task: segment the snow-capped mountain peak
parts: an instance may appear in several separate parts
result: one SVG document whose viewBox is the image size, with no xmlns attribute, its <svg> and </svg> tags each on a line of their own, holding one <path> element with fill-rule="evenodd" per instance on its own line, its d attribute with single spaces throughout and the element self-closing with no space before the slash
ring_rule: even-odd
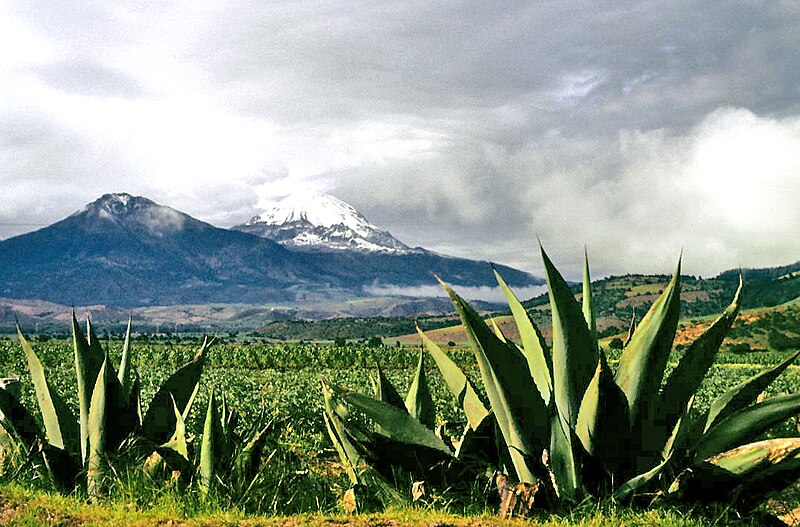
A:
<svg viewBox="0 0 800 527">
<path fill-rule="evenodd" d="M 247 224 L 262 223 L 273 225 L 282 225 L 293 222 L 306 221 L 312 225 L 319 227 L 330 227 L 341 224 L 362 235 L 366 235 L 371 230 L 376 229 L 358 211 L 348 204 L 332 196 L 316 192 L 304 192 L 287 196 L 270 209 L 250 220 Z"/>
<path fill-rule="evenodd" d="M 300 249 L 349 250 L 360 252 L 381 252 L 402 253 L 417 252 L 395 238 L 389 233 L 374 226 L 352 206 L 332 196 L 316 192 L 303 192 L 287 196 L 270 209 L 241 225 L 233 226 L 234 229 L 268 238 L 287 246 Z"/>
</svg>

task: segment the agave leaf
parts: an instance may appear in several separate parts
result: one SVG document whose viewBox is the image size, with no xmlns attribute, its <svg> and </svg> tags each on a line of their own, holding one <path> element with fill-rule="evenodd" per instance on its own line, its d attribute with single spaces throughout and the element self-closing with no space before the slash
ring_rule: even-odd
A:
<svg viewBox="0 0 800 527">
<path fill-rule="evenodd" d="M 747 444 L 716 455 L 708 459 L 707 462 L 726 471 L 731 474 L 738 476 L 747 476 L 768 467 L 773 467 L 790 461 L 796 463 L 800 452 L 800 438 L 777 438 Z"/>
<path fill-rule="evenodd" d="M 327 382 L 322 378 L 321 380 L 325 405 L 325 411 L 323 415 L 330 438 L 336 449 L 342 463 L 351 481 L 352 485 L 358 485 L 362 483 L 360 476 L 366 466 L 364 459 L 351 442 L 345 430 L 345 423 L 339 413 L 334 408 L 339 404 Z M 365 434 L 361 437 L 367 439 Z"/>
<path fill-rule="evenodd" d="M 624 394 L 614 381 L 613 374 L 609 366 L 604 352 L 600 349 L 600 355 L 595 373 L 582 399 L 575 431 L 587 453 L 595 458 L 614 472 L 624 464 L 628 450 L 625 444 L 629 437 L 630 427 L 627 402 Z"/>
<path fill-rule="evenodd" d="M 61 490 L 67 492 L 73 492 L 75 489 L 76 482 L 81 469 L 81 461 L 78 459 L 77 444 L 74 453 L 54 446 L 48 443 L 43 443 L 41 447 L 42 458 L 47 469 L 52 479 Z M 77 431 L 77 420 L 75 426 Z"/>
<path fill-rule="evenodd" d="M 628 346 L 635 332 L 637 325 L 635 307 L 632 307 L 632 313 L 628 331 L 626 339 L 624 343 L 623 348 Z"/>
<path fill-rule="evenodd" d="M 800 409 L 800 394 L 787 395 L 772 397 L 731 414 L 727 418 L 720 420 L 702 436 L 696 447 L 695 462 L 700 462 L 715 455 L 752 440 L 772 426 L 797 413 Z"/>
<path fill-rule="evenodd" d="M 494 273 L 497 281 L 503 292 L 520 334 L 525 357 L 527 361 L 530 373 L 540 393 L 545 405 L 549 405 L 552 394 L 552 381 L 550 373 L 552 369 L 552 357 L 540 330 L 531 319 L 524 307 L 495 268 Z M 502 341 L 507 341 L 503 336 Z M 498 327 L 496 332 L 500 331 Z"/>
<path fill-rule="evenodd" d="M 221 424 L 218 410 L 214 395 L 214 391 L 212 390 L 209 400 L 204 426 L 200 452 L 200 465 L 199 469 L 200 477 L 200 485 L 205 491 L 209 490 L 221 464 L 222 436 Z"/>
<path fill-rule="evenodd" d="M 29 448 L 36 442 L 40 435 L 40 431 L 36 421 L 23 405 L 6 389 L 0 387 L 0 424 L 13 438 L 21 440 L 24 445 Z"/>
<path fill-rule="evenodd" d="M 690 427 L 690 418 L 689 414 L 694 398 L 693 396 L 687 403 L 681 416 L 675 424 L 669 437 L 661 453 L 662 457 L 660 462 L 656 464 L 653 468 L 641 474 L 630 479 L 615 491 L 613 495 L 616 499 L 623 500 L 633 495 L 633 493 L 647 484 L 660 473 L 669 462 L 676 451 L 678 446 L 685 440 L 685 436 Z M 642 459 L 647 460 L 648 458 L 643 456 Z"/>
<path fill-rule="evenodd" d="M 138 373 L 134 372 L 134 379 L 131 387 L 131 391 L 128 399 L 129 407 L 129 411 L 132 416 L 135 416 L 136 423 L 141 427 L 143 417 L 142 413 L 141 396 L 141 382 Z"/>
<path fill-rule="evenodd" d="M 669 462 L 669 458 L 663 460 L 651 469 L 628 480 L 615 491 L 613 495 L 614 498 L 621 501 L 630 497 L 638 490 L 643 487 L 655 478 Z"/>
<path fill-rule="evenodd" d="M 249 440 L 236 457 L 234 464 L 234 481 L 249 481 L 256 475 L 261 456 L 268 437 L 267 433 L 273 423 L 269 423 L 263 427 Z"/>
<path fill-rule="evenodd" d="M 677 327 L 680 307 L 680 259 L 675 274 L 663 293 L 653 304 L 637 328 L 630 342 L 622 353 L 616 375 L 615 380 L 627 397 L 632 427 L 635 436 L 633 441 L 642 441 L 641 445 L 645 450 L 660 449 L 662 445 L 656 444 L 661 441 L 651 433 L 646 433 L 651 429 L 656 418 L 655 406 Z"/>
<path fill-rule="evenodd" d="M 497 324 L 494 318 L 490 316 L 489 319 L 492 328 L 495 334 L 501 342 L 507 343 L 508 340 L 500 328 Z"/>
<path fill-rule="evenodd" d="M 400 442 L 431 448 L 452 455 L 450 448 L 428 428 L 415 418 L 411 416 L 406 412 L 398 409 L 388 404 L 358 393 L 341 388 L 332 384 L 326 383 L 329 389 L 335 397 L 355 407 L 380 426 L 386 436 Z"/>
<path fill-rule="evenodd" d="M 135 377 L 133 369 L 130 362 L 130 341 L 132 320 L 132 316 L 129 316 L 123 346 L 119 369 L 117 376 L 120 384 L 122 388 L 122 392 L 126 400 L 129 398 L 135 381 Z"/>
<path fill-rule="evenodd" d="M 74 416 L 58 393 L 46 379 L 46 375 L 42 364 L 25 337 L 19 325 L 17 325 L 18 338 L 25 353 L 28 367 L 45 428 L 47 442 L 56 448 L 71 453 L 79 450 L 80 440 L 80 429 L 77 421 Z"/>
<path fill-rule="evenodd" d="M 87 425 L 88 433 L 87 480 L 87 491 L 90 499 L 95 499 L 102 493 L 106 472 L 105 460 L 106 454 L 107 403 L 108 365 L 108 358 L 106 357 L 97 376 L 91 398 Z"/>
<path fill-rule="evenodd" d="M 375 398 L 394 406 L 399 409 L 406 410 L 406 405 L 404 400 L 400 395 L 398 391 L 386 376 L 378 364 L 376 364 L 377 372 L 377 377 L 375 385 Z"/>
<path fill-rule="evenodd" d="M 584 268 L 582 290 L 582 311 L 587 325 L 596 342 L 597 336 L 596 316 L 594 306 L 588 260 L 588 253 L 585 247 Z"/>
<path fill-rule="evenodd" d="M 473 431 L 477 431 L 480 425 L 490 412 L 486 408 L 472 385 L 466 376 L 456 363 L 417 326 L 417 331 L 434 360 L 448 387 L 460 405 L 467 419 L 467 427 Z"/>
<path fill-rule="evenodd" d="M 552 349 L 554 398 L 558 409 L 571 427 L 575 427 L 583 395 L 593 376 L 598 361 L 596 341 L 586 323 L 583 313 L 567 283 L 556 269 L 544 250 L 540 246 L 547 281 L 552 317 L 553 344 Z"/>
<path fill-rule="evenodd" d="M 732 302 L 710 327 L 688 347 L 680 361 L 667 380 L 660 397 L 659 411 L 660 417 L 658 421 L 664 428 L 671 429 L 675 422 L 683 412 L 688 401 L 696 392 L 713 363 L 721 344 L 739 312 L 742 287 L 741 275 L 739 285 Z"/>
<path fill-rule="evenodd" d="M 661 454 L 663 459 L 667 459 L 671 457 L 673 453 L 687 441 L 695 424 L 692 419 L 690 413 L 695 397 L 690 397 L 685 406 L 682 414 L 674 424 L 672 433 L 665 444 Z"/>
<path fill-rule="evenodd" d="M 96 336 L 89 342 L 81 330 L 73 310 L 71 319 L 72 325 L 73 344 L 76 372 L 80 426 L 80 441 L 81 457 L 85 464 L 88 454 L 87 450 L 89 437 L 88 425 L 90 404 L 97 377 L 104 361 L 104 353 Z M 94 335 L 93 330 L 89 319 L 87 316 L 87 334 Z"/>
<path fill-rule="evenodd" d="M 730 389 L 714 400 L 711 404 L 705 426 L 705 431 L 734 413 L 749 405 L 790 365 L 800 356 L 800 350 L 781 363 L 749 378 Z"/>
<path fill-rule="evenodd" d="M 405 405 L 409 414 L 430 429 L 435 428 L 435 416 L 436 412 L 435 407 L 426 379 L 424 363 L 424 353 L 420 348 L 418 365 L 414 379 L 405 400 Z"/>
<path fill-rule="evenodd" d="M 180 368 L 163 383 L 154 396 L 142 420 L 142 428 L 144 436 L 158 444 L 168 440 L 175 428 L 175 417 L 172 408 L 172 401 L 173 397 L 180 410 L 185 408 L 195 390 L 201 376 L 207 350 L 215 340 L 206 338 L 200 349 L 192 360 Z"/>
<path fill-rule="evenodd" d="M 192 407 L 200 388 L 199 382 L 194 387 L 194 388 L 181 412 L 181 419 L 185 422 L 187 421 Z M 171 393 L 170 398 L 174 407 L 174 408 L 178 408 L 178 404 L 175 400 Z"/>
<path fill-rule="evenodd" d="M 477 313 L 447 285 L 443 284 L 459 314 L 476 357 L 488 398 L 497 423 L 501 431 L 518 480 L 523 483 L 536 484 L 539 480 L 534 471 L 534 460 L 538 460 L 545 445 L 549 444 L 549 419 L 547 409 L 531 376 L 524 357 L 497 338 Z"/>
<path fill-rule="evenodd" d="M 577 497 L 581 489 L 581 482 L 579 465 L 575 455 L 572 443 L 572 431 L 562 415 L 556 410 L 551 412 L 550 421 L 551 425 L 550 464 L 555 490 L 559 498 L 572 500 Z"/>
<path fill-rule="evenodd" d="M 173 410 L 176 420 L 175 430 L 169 442 L 162 445 L 162 448 L 170 449 L 175 452 L 188 462 L 189 458 L 188 447 L 186 435 L 185 418 L 178 408 L 173 397 L 172 401 L 173 405 Z"/>
</svg>

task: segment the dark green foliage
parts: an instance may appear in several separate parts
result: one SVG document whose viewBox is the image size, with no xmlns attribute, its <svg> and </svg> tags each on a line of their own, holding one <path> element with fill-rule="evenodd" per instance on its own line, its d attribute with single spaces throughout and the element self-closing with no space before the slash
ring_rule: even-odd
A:
<svg viewBox="0 0 800 527">
<path fill-rule="evenodd" d="M 513 491 L 541 493 L 546 501 L 575 501 L 588 494 L 626 500 L 645 490 L 674 499 L 710 499 L 712 494 L 685 494 L 687 481 L 707 485 L 724 481 L 729 491 L 744 492 L 758 477 L 769 473 L 787 485 L 800 471 L 800 464 L 779 453 L 786 441 L 755 447 L 749 443 L 800 410 L 800 394 L 754 400 L 797 356 L 730 388 L 714 401 L 709 412 L 698 415 L 692 409 L 723 341 L 741 307 L 741 282 L 727 310 L 698 338 L 688 346 L 676 365 L 670 359 L 680 314 L 682 281 L 679 267 L 623 346 L 615 368 L 597 347 L 591 285 L 586 264 L 582 306 L 577 303 L 573 292 L 543 252 L 553 324 L 552 351 L 538 336 L 539 330 L 501 280 L 523 341 L 522 349 L 495 331 L 453 291 L 445 286 L 461 319 L 480 371 L 483 388 L 491 406 L 494 433 L 474 444 L 475 427 L 466 426 L 461 436 L 440 431 L 451 457 L 417 469 L 409 479 L 449 479 L 438 471 L 481 471 L 482 466 L 501 473 L 517 484 Z M 388 481 L 393 467 L 415 470 L 402 462 L 394 449 L 377 448 L 385 440 L 403 443 L 402 453 L 417 452 L 417 460 L 428 459 L 423 450 L 442 447 L 425 436 L 425 424 L 393 406 L 351 391 L 338 388 L 330 390 L 326 420 L 339 422 L 342 434 L 331 434 L 344 464 L 378 470 Z M 458 402 L 462 402 L 455 364 L 436 360 Z M 365 429 L 351 419 L 347 404 L 373 420 L 380 427 Z M 532 356 L 550 372 L 535 381 L 534 375 L 541 367 L 528 368 Z M 342 445 L 346 442 L 352 452 L 372 452 L 371 456 L 353 458 Z M 435 359 L 443 352 L 422 336 Z M 735 448 L 751 449 L 757 459 L 734 453 Z M 548 403 L 540 397 L 543 390 L 548 394 L 551 386 L 553 396 Z M 498 490 L 507 493 L 506 482 Z M 414 386 L 419 390 L 419 371 Z M 464 456 L 466 444 L 471 456 Z M 739 473 L 729 471 L 734 464 Z"/>
</svg>

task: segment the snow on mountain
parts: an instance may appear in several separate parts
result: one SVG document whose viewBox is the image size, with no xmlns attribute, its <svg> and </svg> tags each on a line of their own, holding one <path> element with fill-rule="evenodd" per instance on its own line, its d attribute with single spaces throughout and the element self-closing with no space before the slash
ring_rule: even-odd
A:
<svg viewBox="0 0 800 527">
<path fill-rule="evenodd" d="M 72 215 L 72 217 L 83 217 L 87 219 L 96 219 L 109 222 L 122 223 L 129 225 L 137 225 L 155 235 L 161 235 L 182 230 L 191 219 L 190 217 L 169 207 L 160 205 L 146 198 L 123 193 L 110 193 L 103 196 Z"/>
<path fill-rule="evenodd" d="M 305 192 L 288 196 L 279 202 L 272 208 L 243 224 L 232 227 L 232 229 L 257 235 L 296 249 L 321 249 L 338 251 L 377 252 L 398 254 L 419 253 L 421 249 L 412 249 L 395 238 L 388 232 L 380 229 L 373 225 L 352 206 L 332 196 L 316 192 Z"/>
</svg>

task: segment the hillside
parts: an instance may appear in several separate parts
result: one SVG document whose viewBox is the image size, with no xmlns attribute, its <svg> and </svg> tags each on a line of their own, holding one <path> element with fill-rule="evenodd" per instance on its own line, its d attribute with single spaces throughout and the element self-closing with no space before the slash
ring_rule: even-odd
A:
<svg viewBox="0 0 800 527">
<path fill-rule="evenodd" d="M 800 296 L 800 262 L 791 265 L 766 269 L 743 270 L 744 284 L 742 304 L 743 313 L 736 327 L 757 329 L 762 328 L 761 332 L 741 329 L 732 333 L 730 341 L 736 343 L 735 335 L 747 336 L 746 341 L 757 348 L 780 349 L 781 337 L 774 332 L 785 334 L 790 340 L 800 334 L 800 318 L 797 300 Z M 593 295 L 598 321 L 598 332 L 601 337 L 626 334 L 633 314 L 640 320 L 671 279 L 666 275 L 632 275 L 612 276 L 593 283 Z M 685 322 L 682 329 L 691 334 L 690 328 L 696 324 L 690 321 L 716 316 L 730 303 L 738 283 L 739 271 L 727 271 L 712 279 L 701 279 L 690 276 L 681 277 L 681 317 Z M 546 293 L 522 303 L 548 339 L 550 323 L 549 299 Z M 440 329 L 429 334 L 433 339 L 442 342 L 464 343 L 466 338 L 459 325 Z M 491 314 L 504 333 L 511 338 L 519 338 L 515 325 L 507 310 Z M 400 342 L 418 342 L 418 337 L 412 333 L 399 337 Z M 766 328 L 776 326 L 772 332 L 774 345 L 768 345 Z M 581 300 L 580 285 L 574 285 L 577 300 Z M 755 338 L 759 333 L 764 338 Z M 701 328 L 703 323 L 697 322 Z"/>
</svg>

